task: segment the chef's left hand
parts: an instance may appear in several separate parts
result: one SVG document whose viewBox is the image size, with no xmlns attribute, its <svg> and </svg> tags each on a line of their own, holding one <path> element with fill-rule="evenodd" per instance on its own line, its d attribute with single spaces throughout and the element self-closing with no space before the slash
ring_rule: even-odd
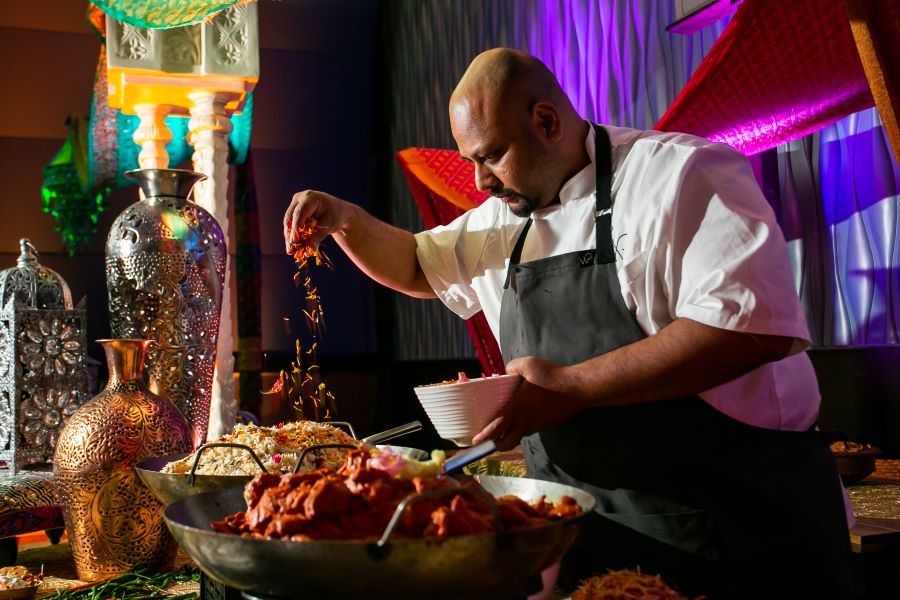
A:
<svg viewBox="0 0 900 600">
<path fill-rule="evenodd" d="M 505 405 L 473 439 L 475 445 L 490 439 L 494 440 L 499 450 L 508 450 L 517 446 L 523 436 L 561 424 L 585 408 L 585 403 L 575 395 L 577 384 L 573 369 L 533 356 L 515 358 L 506 365 L 507 374 L 519 374 L 522 380 Z"/>
</svg>

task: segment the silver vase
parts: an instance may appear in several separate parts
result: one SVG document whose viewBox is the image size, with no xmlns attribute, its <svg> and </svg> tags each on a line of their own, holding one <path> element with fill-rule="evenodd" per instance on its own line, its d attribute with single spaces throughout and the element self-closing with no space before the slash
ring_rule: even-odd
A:
<svg viewBox="0 0 900 600">
<path fill-rule="evenodd" d="M 106 265 L 111 331 L 115 338 L 141 338 L 154 340 L 146 359 L 150 390 L 174 403 L 188 420 L 194 449 L 206 441 L 227 254 L 225 239 L 218 223 L 205 209 L 187 199 L 195 183 L 206 177 L 193 171 L 169 169 L 140 169 L 124 174 L 138 181 L 145 197 L 122 212 L 113 223 L 106 245 Z"/>
</svg>

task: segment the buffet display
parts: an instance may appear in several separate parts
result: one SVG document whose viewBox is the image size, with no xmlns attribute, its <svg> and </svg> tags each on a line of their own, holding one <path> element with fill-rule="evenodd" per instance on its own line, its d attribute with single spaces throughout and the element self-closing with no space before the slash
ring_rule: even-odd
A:
<svg viewBox="0 0 900 600">
<path fill-rule="evenodd" d="M 183 453 L 146 459 L 135 465 L 136 472 L 162 503 L 167 504 L 188 496 L 218 489 L 245 485 L 253 475 L 263 472 L 280 473 L 305 472 L 327 466 L 340 467 L 345 451 L 362 445 L 374 449 L 374 445 L 421 429 L 421 422 L 415 421 L 357 440 L 351 424 L 343 422 L 322 423 L 302 420 L 269 427 L 249 425 L 237 425 L 234 430 L 217 441 L 202 446 L 192 453 Z M 427 459 L 428 455 L 421 450 L 390 446 L 380 455 L 385 462 L 394 454 Z M 440 463 L 444 457 L 438 450 L 432 459 Z M 337 426 L 339 423 L 352 431 L 350 436 Z M 317 451 L 304 453 L 308 449 L 315 446 Z"/>
<path fill-rule="evenodd" d="M 596 500 L 585 491 L 566 485 L 528 479 L 484 476 L 475 479 L 486 493 L 496 498 L 514 496 L 528 504 L 561 506 L 559 518 L 540 520 L 507 531 L 501 520 L 495 530 L 476 533 L 462 529 L 459 535 L 403 537 L 407 520 L 435 514 L 427 509 L 438 496 L 448 500 L 440 514 L 449 512 L 454 497 L 464 497 L 469 508 L 482 494 L 463 485 L 431 490 L 398 500 L 383 533 L 370 522 L 366 539 L 307 539 L 303 541 L 223 532 L 212 525 L 249 511 L 244 489 L 237 487 L 186 497 L 169 505 L 165 511 L 166 522 L 188 556 L 214 579 L 254 595 L 293 598 L 300 589 L 307 598 L 366 597 L 420 598 L 427 594 L 431 597 L 472 597 L 484 589 L 509 590 L 511 583 L 535 576 L 558 560 L 576 537 L 582 515 L 593 509 Z M 260 485 L 250 486 L 251 500 L 270 482 L 277 488 L 286 476 L 260 475 Z M 316 513 L 323 495 L 302 500 Z M 273 490 L 268 497 L 258 499 L 257 507 L 282 494 Z M 385 481 L 384 476 L 365 471 L 373 479 Z M 365 500 L 345 497 L 348 505 Z M 298 483 L 309 482 L 310 475 L 301 475 Z M 385 490 L 398 495 L 394 486 L 385 486 Z M 370 486 L 370 491 L 379 490 L 382 486 Z M 575 516 L 562 517 L 564 510 Z"/>
<path fill-rule="evenodd" d="M 256 597 L 291 598 L 301 589 L 305 599 L 369 596 L 400 598 L 494 598 L 514 590 L 515 597 L 559 561 L 577 535 L 583 517 L 597 502 L 591 494 L 573 486 L 515 477 L 453 475 L 454 471 L 496 450 L 491 441 L 446 459 L 444 452 L 375 445 L 421 428 L 417 421 L 359 440 L 351 425 L 334 421 L 334 399 L 317 373 L 316 346 L 325 321 L 320 295 L 305 271 L 310 265 L 333 267 L 316 243 L 317 225 L 313 220 L 297 231 L 290 250 L 299 268 L 294 280 L 306 290 L 305 317 L 314 341 L 306 351 L 297 342 L 297 359 L 289 372 L 281 372 L 271 393 L 281 394 L 297 410 L 300 420 L 264 427 L 243 423 L 213 442 L 205 443 L 222 283 L 224 238 L 210 215 L 186 199 L 200 174 L 168 169 L 146 169 L 127 174 L 140 182 L 145 197 L 118 216 L 106 241 L 111 330 L 121 339 L 103 340 L 109 364 L 110 382 L 96 398 L 72 414 L 56 448 L 54 469 L 79 578 L 91 581 L 131 571 L 166 569 L 171 565 L 176 542 L 212 580 Z M 416 387 L 415 393 L 441 436 L 464 447 L 502 407 L 522 381 L 516 374 L 469 378 L 462 372 L 456 379 Z M 661 579 L 618 572 L 585 583 L 574 599 L 606 598 L 605 587 L 615 578 L 627 589 L 651 590 L 668 599 Z M 52 375 L 67 358 L 65 353 L 42 368 Z M 22 587 L 20 580 L 0 578 L 0 586 Z M 146 355 L 149 390 L 141 376 Z M 170 228 L 185 221 L 173 238 Z"/>
</svg>

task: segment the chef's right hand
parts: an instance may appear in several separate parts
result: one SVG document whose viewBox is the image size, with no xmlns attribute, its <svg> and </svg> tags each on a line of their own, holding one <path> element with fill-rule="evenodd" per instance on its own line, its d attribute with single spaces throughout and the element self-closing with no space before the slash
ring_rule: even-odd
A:
<svg viewBox="0 0 900 600">
<path fill-rule="evenodd" d="M 316 219 L 318 228 L 312 237 L 312 242 L 316 247 L 327 236 L 340 230 L 348 217 L 348 209 L 349 203 L 331 195 L 322 192 L 311 190 L 306 190 L 294 194 L 292 199 L 284 215 L 283 222 L 285 246 L 286 253 L 290 254 L 291 244 L 295 230 L 306 223 L 309 219 Z"/>
</svg>

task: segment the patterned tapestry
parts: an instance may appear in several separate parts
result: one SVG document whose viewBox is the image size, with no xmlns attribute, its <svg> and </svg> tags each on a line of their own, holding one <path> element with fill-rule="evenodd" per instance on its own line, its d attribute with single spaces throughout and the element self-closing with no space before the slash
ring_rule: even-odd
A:
<svg viewBox="0 0 900 600">
<path fill-rule="evenodd" d="M 843 0 L 793 0 L 789 2 L 771 2 L 767 0 L 745 0 L 694 75 L 654 128 L 662 130 L 686 132 L 730 145 L 748 156 L 817 131 L 847 115 L 873 106 L 874 102 L 851 30 Z"/>
</svg>

